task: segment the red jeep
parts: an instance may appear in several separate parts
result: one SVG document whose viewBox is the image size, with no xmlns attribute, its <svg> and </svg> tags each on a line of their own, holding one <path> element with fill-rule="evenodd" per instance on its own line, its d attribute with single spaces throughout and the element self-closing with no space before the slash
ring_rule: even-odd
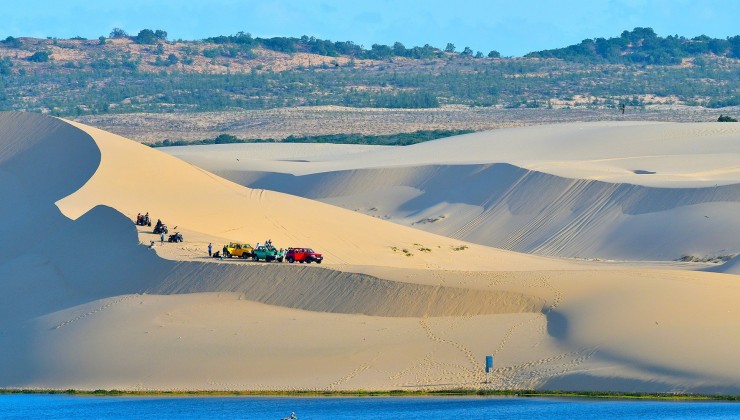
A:
<svg viewBox="0 0 740 420">
<path fill-rule="evenodd" d="M 318 264 L 322 263 L 323 258 L 322 254 L 314 252 L 311 248 L 289 248 L 285 256 L 285 258 L 290 264 L 296 261 L 302 263 L 308 263 L 315 262 Z"/>
</svg>

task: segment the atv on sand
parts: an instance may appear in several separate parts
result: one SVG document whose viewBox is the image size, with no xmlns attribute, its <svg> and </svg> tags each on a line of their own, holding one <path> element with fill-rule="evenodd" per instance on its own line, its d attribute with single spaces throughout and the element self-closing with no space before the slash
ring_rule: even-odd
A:
<svg viewBox="0 0 740 420">
<path fill-rule="evenodd" d="M 169 236 L 168 241 L 169 242 L 173 242 L 176 243 L 185 241 L 181 233 L 177 232 Z"/>
</svg>

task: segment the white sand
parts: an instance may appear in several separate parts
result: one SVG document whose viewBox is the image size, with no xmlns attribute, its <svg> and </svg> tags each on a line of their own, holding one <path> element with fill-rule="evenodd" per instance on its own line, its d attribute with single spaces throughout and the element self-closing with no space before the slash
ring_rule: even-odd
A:
<svg viewBox="0 0 740 420">
<path fill-rule="evenodd" d="M 34 114 L 1 113 L 0 122 L 0 190 L 7 198 L 0 207 L 3 218 L 0 260 L 0 346 L 5 349 L 0 362 L 0 387 L 231 390 L 505 388 L 588 389 L 673 392 L 740 393 L 740 374 L 734 350 L 740 345 L 738 306 L 740 286 L 735 275 L 671 269 L 652 269 L 646 264 L 563 261 L 470 244 L 302 198 L 240 186 L 160 152 L 96 129 Z M 269 264 L 205 258 L 205 244 L 236 240 L 262 242 L 270 237 L 278 246 L 312 246 L 325 253 L 325 265 Z M 156 236 L 134 226 L 130 217 L 145 210 L 184 233 L 186 242 L 145 247 Z M 486 354 L 495 354 L 496 367 L 491 384 L 484 384 L 483 361 Z M 475 192 L 449 185 L 450 196 Z M 734 212 L 731 201 L 711 210 Z M 351 159 L 370 158 L 376 151 L 367 150 Z"/>
<path fill-rule="evenodd" d="M 740 124 L 611 122 L 552 125 L 491 131 L 448 138 L 407 147 L 382 147 L 322 145 L 260 144 L 176 147 L 166 148 L 167 152 L 243 185 L 280 191 L 318 200 L 404 225 L 454 238 L 517 251 L 552 256 L 614 260 L 675 260 L 687 255 L 706 259 L 740 253 L 740 221 L 736 216 L 740 210 Z"/>
</svg>

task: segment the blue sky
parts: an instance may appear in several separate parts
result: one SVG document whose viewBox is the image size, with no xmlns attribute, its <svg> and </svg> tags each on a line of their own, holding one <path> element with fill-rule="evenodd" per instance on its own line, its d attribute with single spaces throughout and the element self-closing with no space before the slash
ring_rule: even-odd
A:
<svg viewBox="0 0 740 420">
<path fill-rule="evenodd" d="M 0 37 L 21 36 L 69 38 L 75 36 L 94 38 L 109 34 L 112 28 L 119 27 L 134 35 L 144 28 L 166 30 L 170 39 L 201 39 L 209 36 L 233 34 L 242 31 L 261 37 L 309 35 L 334 41 L 353 41 L 368 48 L 374 43 L 391 45 L 398 40 L 408 47 L 427 44 L 443 49 L 449 41 L 460 51 L 467 46 L 485 54 L 495 49 L 505 56 L 521 56 L 528 52 L 566 46 L 587 38 L 619 36 L 622 31 L 640 27 L 651 27 L 660 36 L 675 35 L 694 37 L 702 34 L 719 38 L 740 34 L 740 0 L 461 0 L 221 0 L 26 0 L 5 3 L 0 9 Z"/>
</svg>

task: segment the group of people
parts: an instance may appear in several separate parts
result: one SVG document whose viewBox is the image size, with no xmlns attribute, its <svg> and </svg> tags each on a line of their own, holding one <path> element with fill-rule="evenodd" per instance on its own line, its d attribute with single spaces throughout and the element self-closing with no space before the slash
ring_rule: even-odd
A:
<svg viewBox="0 0 740 420">
<path fill-rule="evenodd" d="M 165 240 L 165 234 L 169 233 L 166 226 L 159 218 L 154 228 L 154 233 L 160 235 L 160 243 L 163 243 Z M 138 213 L 136 219 L 136 225 L 143 226 L 152 226 L 151 219 L 148 212 L 144 214 Z M 153 247 L 154 242 L 152 241 L 149 248 Z M 179 239 L 181 240 L 181 235 Z"/>
<path fill-rule="evenodd" d="M 151 226 L 151 222 L 148 211 L 144 216 L 140 213 L 137 214 L 136 223 L 137 225 L 144 226 Z"/>
</svg>

